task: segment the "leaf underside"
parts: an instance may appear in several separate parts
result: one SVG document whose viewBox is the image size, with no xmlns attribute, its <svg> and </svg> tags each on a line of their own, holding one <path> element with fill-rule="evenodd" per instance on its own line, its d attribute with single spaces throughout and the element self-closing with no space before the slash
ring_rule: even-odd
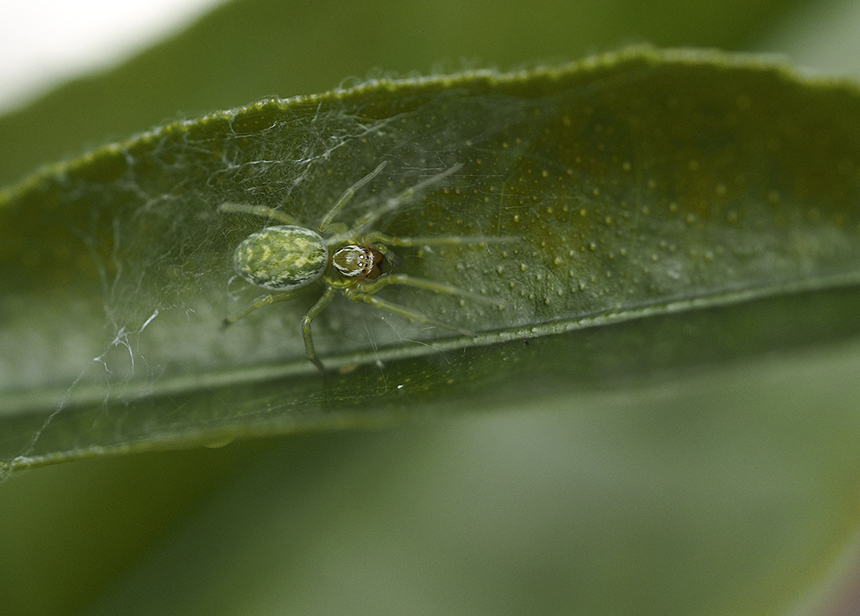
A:
<svg viewBox="0 0 860 616">
<path fill-rule="evenodd" d="M 13 468 L 105 453 L 206 444 L 241 436 L 384 423 L 431 412 L 521 405 L 546 392 L 576 392 L 729 361 L 772 350 L 854 337 L 860 268 L 860 97 L 854 85 L 802 78 L 785 68 L 745 56 L 634 48 L 567 65 L 506 74 L 480 72 L 398 81 L 375 81 L 347 90 L 285 100 L 276 99 L 165 126 L 43 171 L 0 194 L 0 468 Z M 314 230 L 339 196 L 382 162 L 389 163 L 338 212 L 329 237 L 370 213 L 381 213 L 371 230 L 402 238 L 486 237 L 488 241 L 392 247 L 389 270 L 462 290 L 460 295 L 395 284 L 378 291 L 378 297 L 475 337 L 339 297 L 313 321 L 314 347 L 328 370 L 322 374 L 306 359 L 299 321 L 324 290 L 319 283 L 299 297 L 258 309 L 225 330 L 220 324 L 264 292 L 233 274 L 233 249 L 251 233 L 276 223 L 254 214 L 218 211 L 225 202 L 272 208 Z"/>
</svg>

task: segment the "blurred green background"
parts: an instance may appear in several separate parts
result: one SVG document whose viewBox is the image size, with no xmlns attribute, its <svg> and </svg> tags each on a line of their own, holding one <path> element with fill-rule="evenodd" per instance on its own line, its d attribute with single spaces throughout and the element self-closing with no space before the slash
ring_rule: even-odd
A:
<svg viewBox="0 0 860 616">
<path fill-rule="evenodd" d="M 225 448 L 84 461 L 18 473 L 0 486 L 0 614 L 197 614 L 362 613 L 385 614 L 780 614 L 806 599 L 836 566 L 850 580 L 858 510 L 857 401 L 860 397 L 860 344 L 846 344 L 760 358 L 702 374 L 668 374 L 658 381 L 603 392 L 535 399 L 530 408 L 507 408 L 491 415 L 452 415 L 389 431 L 316 434 L 233 444 Z M 39 166 L 174 119 L 243 104 L 268 95 L 289 96 L 316 92 L 371 75 L 494 66 L 504 69 L 612 49 L 630 43 L 777 52 L 826 72 L 845 74 L 857 69 L 860 3 L 728 0 L 722 3 L 605 1 L 375 3 L 243 0 L 220 6 L 186 30 L 106 73 L 83 77 L 0 119 L 0 185 L 8 185 Z M 825 590 L 825 604 L 845 590 Z"/>
</svg>

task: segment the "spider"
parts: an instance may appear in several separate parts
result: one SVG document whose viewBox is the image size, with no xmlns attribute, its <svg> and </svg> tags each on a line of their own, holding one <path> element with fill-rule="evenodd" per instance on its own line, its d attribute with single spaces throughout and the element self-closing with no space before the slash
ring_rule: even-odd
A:
<svg viewBox="0 0 860 616">
<path fill-rule="evenodd" d="M 328 305 L 339 291 L 350 300 L 364 302 L 417 321 L 474 337 L 473 332 L 432 318 L 424 314 L 390 302 L 376 296 L 377 292 L 390 285 L 402 285 L 494 303 L 500 302 L 445 284 L 400 273 L 383 273 L 381 267 L 384 261 L 395 262 L 389 246 L 407 247 L 519 241 L 518 237 L 475 236 L 393 237 L 369 229 L 384 215 L 392 213 L 424 189 L 459 171 L 463 165 L 458 164 L 401 192 L 355 220 L 351 227 L 332 221 L 340 211 L 360 189 L 376 177 L 388 165 L 386 160 L 345 191 L 321 220 L 316 230 L 303 227 L 297 220 L 282 211 L 267 207 L 225 202 L 218 207 L 220 212 L 253 214 L 285 224 L 265 228 L 250 235 L 237 246 L 232 257 L 235 272 L 249 283 L 278 293 L 262 295 L 240 312 L 224 320 L 224 326 L 228 326 L 257 309 L 272 303 L 290 299 L 308 290 L 312 284 L 321 281 L 325 287 L 324 292 L 301 320 L 301 329 L 307 358 L 320 369 L 325 370 L 315 350 L 311 330 L 311 323 Z M 327 237 L 321 236 L 328 230 L 334 234 Z"/>
</svg>

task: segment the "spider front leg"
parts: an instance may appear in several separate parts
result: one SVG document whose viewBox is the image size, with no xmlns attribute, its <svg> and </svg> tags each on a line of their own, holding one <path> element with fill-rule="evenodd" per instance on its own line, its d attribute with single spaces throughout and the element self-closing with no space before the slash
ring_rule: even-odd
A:
<svg viewBox="0 0 860 616">
<path fill-rule="evenodd" d="M 419 322 L 450 330 L 473 338 L 477 335 L 474 332 L 434 319 L 416 311 L 411 310 L 397 304 L 392 303 L 377 297 L 371 293 L 363 291 L 358 287 L 353 287 L 344 290 L 344 295 L 353 301 L 360 301 Z"/>
<path fill-rule="evenodd" d="M 406 274 L 389 274 L 370 281 L 364 281 L 359 290 L 364 293 L 372 295 L 388 285 L 400 285 L 416 287 L 435 292 L 459 296 L 504 307 L 505 303 L 501 300 L 466 291 L 458 287 L 421 278 L 412 277 Z"/>
<path fill-rule="evenodd" d="M 355 221 L 349 231 L 349 235 L 363 235 L 381 217 L 398 209 L 420 194 L 424 189 L 440 182 L 448 176 L 457 172 L 463 167 L 463 163 L 457 163 L 450 168 L 420 182 L 389 199 L 380 207 L 369 212 Z M 381 170 L 381 166 L 376 170 L 374 174 Z"/>
<path fill-rule="evenodd" d="M 347 288 L 343 290 L 345 296 L 353 301 L 361 301 L 403 316 L 418 322 L 424 323 L 459 333 L 473 338 L 477 335 L 469 330 L 429 317 L 422 313 L 387 301 L 374 295 L 385 286 L 394 285 L 410 286 L 435 292 L 464 297 L 474 300 L 500 305 L 505 305 L 500 300 L 489 298 L 463 290 L 457 287 L 421 278 L 412 277 L 406 274 L 389 274 L 372 280 L 365 280 L 355 286 Z"/>
<path fill-rule="evenodd" d="M 330 225 L 332 220 L 344 205 L 349 202 L 356 192 L 380 173 L 387 166 L 387 161 L 383 161 L 376 168 L 346 190 L 335 203 L 322 219 L 318 228 L 322 232 Z"/>
</svg>

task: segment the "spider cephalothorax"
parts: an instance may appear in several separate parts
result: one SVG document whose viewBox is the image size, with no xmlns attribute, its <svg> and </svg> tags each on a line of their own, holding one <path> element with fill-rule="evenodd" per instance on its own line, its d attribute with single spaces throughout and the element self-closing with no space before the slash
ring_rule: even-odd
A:
<svg viewBox="0 0 860 616">
<path fill-rule="evenodd" d="M 371 246 L 360 246 L 353 244 L 349 244 L 336 251 L 332 257 L 332 265 L 344 277 L 362 280 L 372 280 L 382 274 L 381 267 L 384 257 L 382 252 Z"/>
</svg>

